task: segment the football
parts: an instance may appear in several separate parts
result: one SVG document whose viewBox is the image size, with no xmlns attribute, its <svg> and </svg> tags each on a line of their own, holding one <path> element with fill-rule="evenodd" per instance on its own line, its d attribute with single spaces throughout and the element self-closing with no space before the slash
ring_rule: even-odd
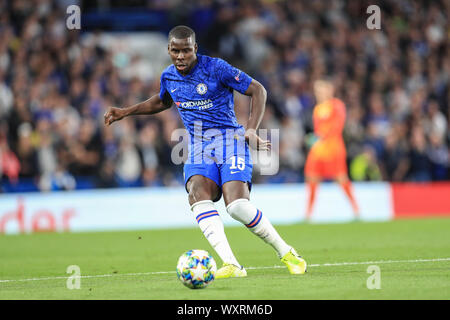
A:
<svg viewBox="0 0 450 320">
<path fill-rule="evenodd" d="M 176 270 L 178 279 L 187 287 L 191 289 L 199 289 L 204 288 L 214 281 L 217 268 L 215 260 L 207 251 L 198 249 L 190 250 L 184 253 L 179 257 Z"/>
</svg>

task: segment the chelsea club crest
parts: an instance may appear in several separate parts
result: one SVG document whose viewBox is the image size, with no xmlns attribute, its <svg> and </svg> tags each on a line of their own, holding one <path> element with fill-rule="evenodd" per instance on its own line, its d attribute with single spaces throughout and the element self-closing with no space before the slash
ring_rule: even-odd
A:
<svg viewBox="0 0 450 320">
<path fill-rule="evenodd" d="M 201 95 L 205 94 L 207 92 L 207 88 L 206 84 L 202 83 L 201 83 L 197 85 L 196 88 L 197 93 Z"/>
</svg>

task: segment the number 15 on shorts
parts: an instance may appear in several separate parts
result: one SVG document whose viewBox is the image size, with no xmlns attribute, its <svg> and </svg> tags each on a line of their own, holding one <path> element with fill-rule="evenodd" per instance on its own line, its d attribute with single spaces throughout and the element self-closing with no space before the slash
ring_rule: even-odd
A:
<svg viewBox="0 0 450 320">
<path fill-rule="evenodd" d="M 239 170 L 242 171 L 245 169 L 245 159 L 240 157 L 233 156 L 229 159 L 231 159 L 231 165 L 230 167 L 231 173 L 235 173 L 237 171 L 232 171 L 237 169 Z"/>
</svg>

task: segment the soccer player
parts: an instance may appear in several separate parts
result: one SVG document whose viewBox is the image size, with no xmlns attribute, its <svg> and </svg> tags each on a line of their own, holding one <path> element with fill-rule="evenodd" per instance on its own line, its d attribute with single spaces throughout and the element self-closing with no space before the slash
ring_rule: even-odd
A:
<svg viewBox="0 0 450 320">
<path fill-rule="evenodd" d="M 333 179 L 337 181 L 343 189 L 352 206 L 355 219 L 359 219 L 359 209 L 353 194 L 352 187 L 347 172 L 346 155 L 346 151 L 342 135 L 346 116 L 345 104 L 340 100 L 334 97 L 334 86 L 330 81 L 324 80 L 318 80 L 314 82 L 313 87 L 317 103 L 313 110 L 313 117 L 314 133 L 317 140 L 310 149 L 305 166 L 305 176 L 309 191 L 309 195 L 306 212 L 306 222 L 310 220 L 318 186 L 322 179 Z"/>
<path fill-rule="evenodd" d="M 224 226 L 214 204 L 223 195 L 227 211 L 231 217 L 242 223 L 253 233 L 272 246 L 291 274 L 304 274 L 307 267 L 305 260 L 290 246 L 283 240 L 263 213 L 250 202 L 252 167 L 249 146 L 258 150 L 269 150 L 271 146 L 269 141 L 262 140 L 256 132 L 263 116 L 266 99 L 266 90 L 260 83 L 222 59 L 197 54 L 197 45 L 194 31 L 187 26 L 178 26 L 169 31 L 168 44 L 168 52 L 173 63 L 163 71 L 160 81 L 160 92 L 145 101 L 123 109 L 112 107 L 103 115 L 106 126 L 129 115 L 155 114 L 176 105 L 183 122 L 190 136 L 189 151 L 188 158 L 184 165 L 185 186 L 192 211 L 202 232 L 224 263 L 218 271 L 215 278 L 245 277 L 247 272 L 234 255 L 230 247 L 224 231 Z M 234 111 L 233 89 L 251 97 L 251 111 L 246 130 L 237 123 Z"/>
</svg>

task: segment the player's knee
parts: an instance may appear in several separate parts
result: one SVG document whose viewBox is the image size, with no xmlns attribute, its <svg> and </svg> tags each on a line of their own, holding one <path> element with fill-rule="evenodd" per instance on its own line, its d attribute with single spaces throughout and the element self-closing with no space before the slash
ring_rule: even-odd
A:
<svg viewBox="0 0 450 320">
<path fill-rule="evenodd" d="M 319 176 L 313 175 L 307 175 L 305 180 L 307 183 L 316 184 L 321 182 L 321 178 Z"/>
<path fill-rule="evenodd" d="M 230 216 L 234 219 L 241 222 L 241 223 L 246 224 L 250 223 L 255 217 L 258 211 L 256 207 L 247 199 L 241 198 L 243 199 L 238 199 L 230 203 L 227 207 L 227 211 Z"/>
<path fill-rule="evenodd" d="M 187 187 L 189 201 L 191 205 L 199 201 L 206 200 L 211 200 L 215 201 L 218 196 L 220 191 L 217 185 L 212 181 L 208 179 L 199 176 L 195 176 L 188 180 Z"/>
<path fill-rule="evenodd" d="M 189 202 L 192 204 L 196 203 L 203 200 L 210 200 L 210 198 L 207 193 L 203 190 L 198 188 L 193 188 L 191 187 L 188 194 Z"/>
<path fill-rule="evenodd" d="M 345 174 L 340 174 L 342 175 L 338 175 L 335 179 L 337 183 L 338 182 L 340 184 L 348 184 L 350 181 L 347 175 Z"/>
<path fill-rule="evenodd" d="M 212 200 L 214 195 L 213 196 L 212 191 L 196 183 L 191 183 L 188 191 L 189 191 L 188 195 L 189 201 L 191 205 L 197 202 L 205 200 Z"/>
</svg>

